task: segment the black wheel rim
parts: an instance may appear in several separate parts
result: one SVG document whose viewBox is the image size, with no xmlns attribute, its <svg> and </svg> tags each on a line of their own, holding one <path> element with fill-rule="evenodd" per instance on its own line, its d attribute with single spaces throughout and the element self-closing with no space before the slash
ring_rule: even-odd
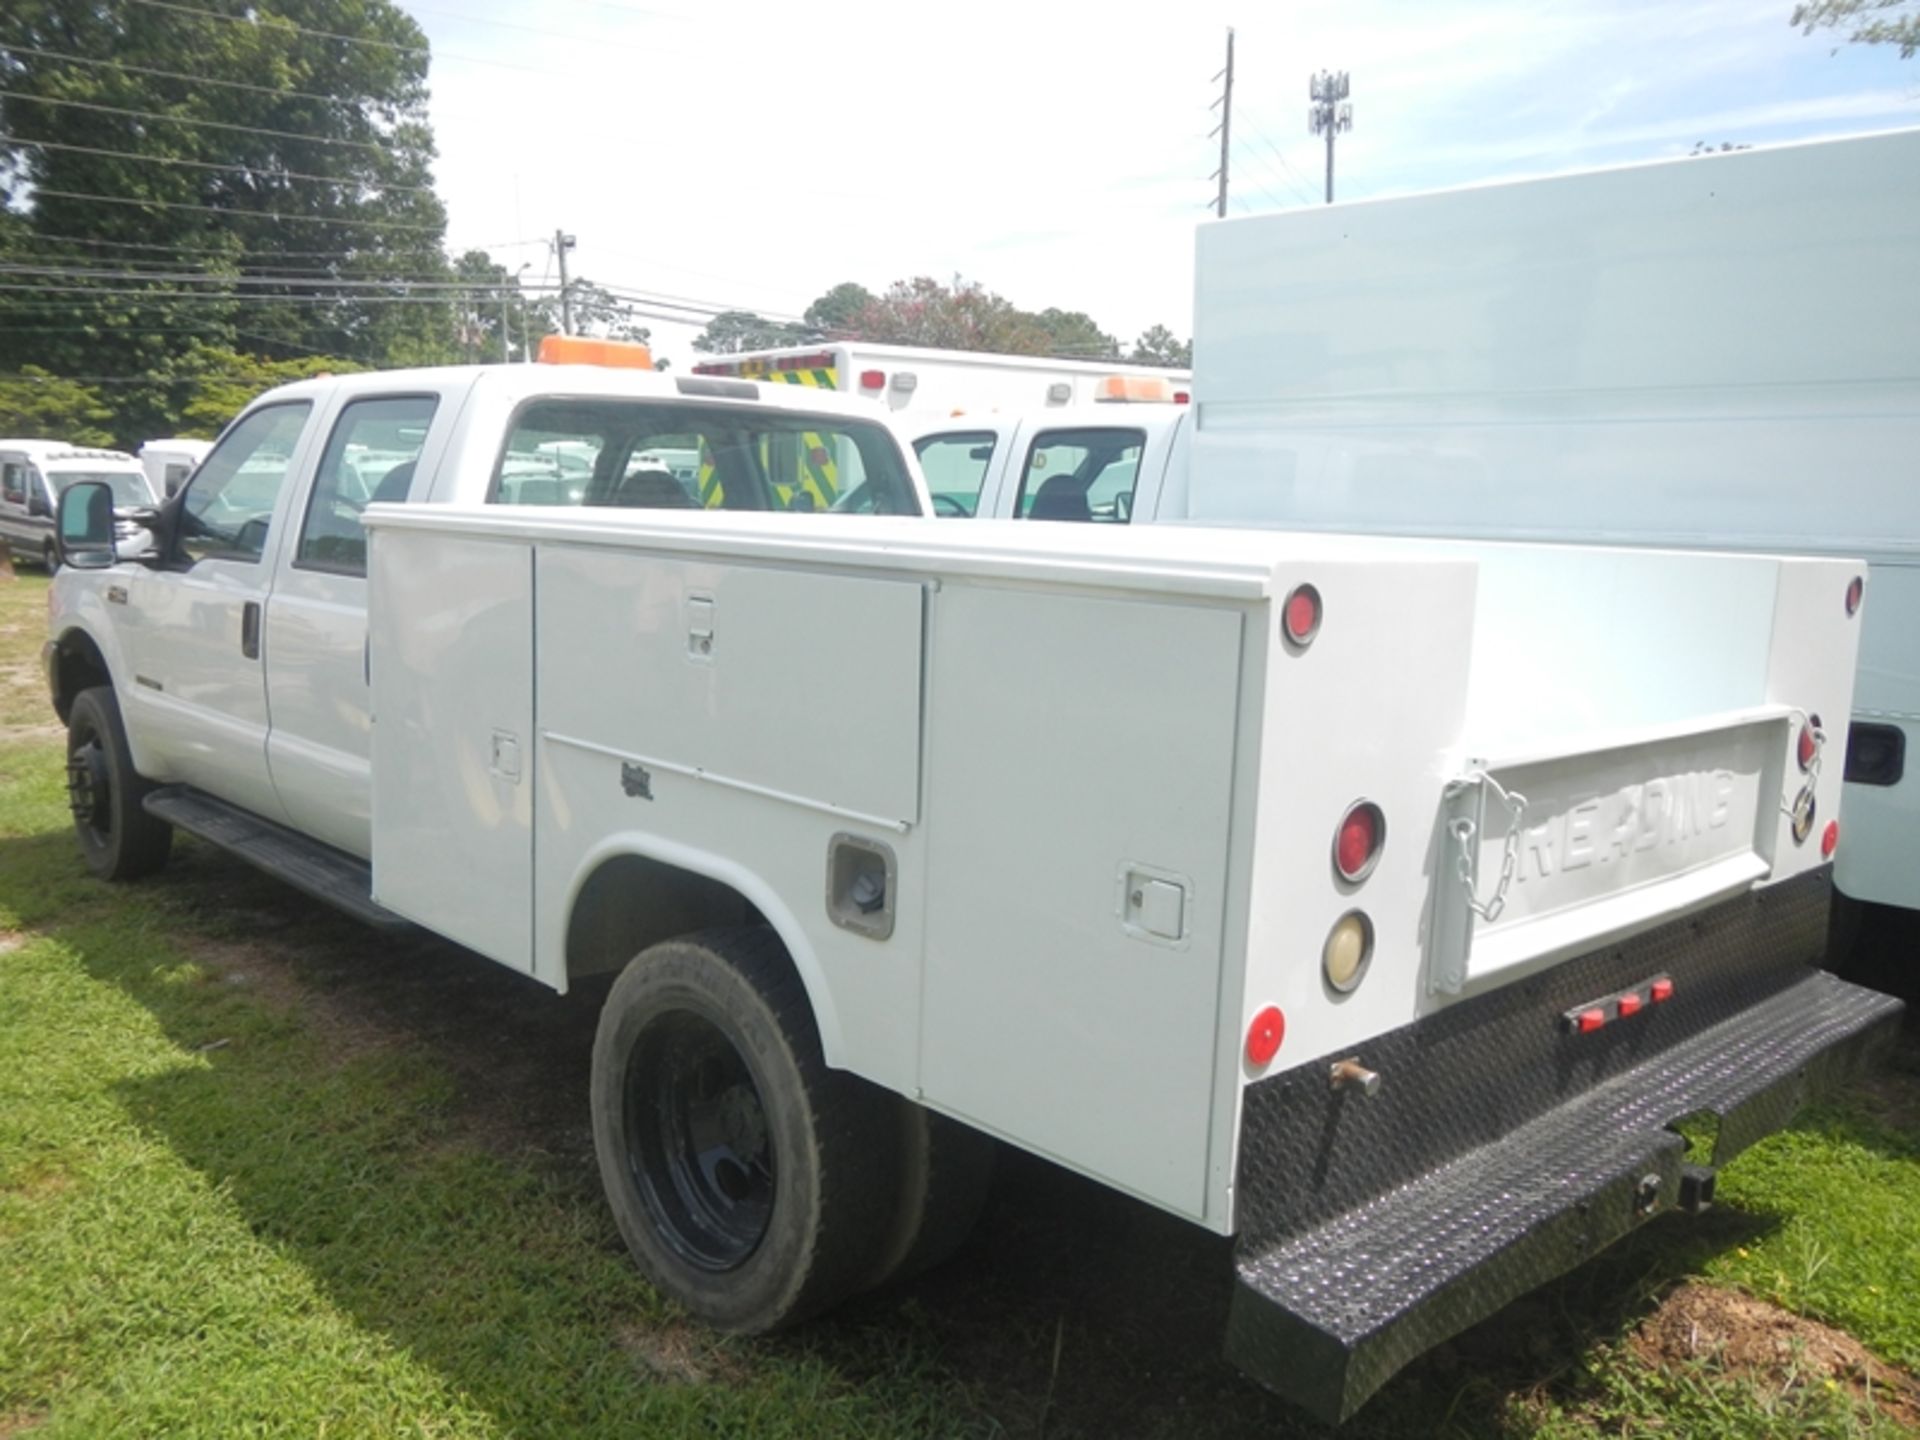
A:
<svg viewBox="0 0 1920 1440">
<path fill-rule="evenodd" d="M 75 733 L 69 752 L 67 777 L 69 806 L 76 825 L 84 836 L 101 845 L 109 844 L 112 834 L 112 807 L 111 780 L 105 752 L 97 736 L 88 728 Z"/>
<path fill-rule="evenodd" d="M 751 1071 L 733 1043 L 708 1019 L 685 1010 L 661 1016 L 645 1025 L 630 1054 L 625 1077 L 624 1113 L 630 1176 L 660 1236 L 679 1258 L 704 1271 L 721 1272 L 737 1268 L 755 1252 L 767 1232 L 774 1204 L 776 1175 L 772 1139 L 765 1110 Z"/>
</svg>

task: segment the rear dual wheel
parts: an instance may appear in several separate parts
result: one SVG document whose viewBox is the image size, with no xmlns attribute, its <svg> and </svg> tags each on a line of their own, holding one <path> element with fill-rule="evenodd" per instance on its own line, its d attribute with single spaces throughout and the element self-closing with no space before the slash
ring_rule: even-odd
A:
<svg viewBox="0 0 1920 1440">
<path fill-rule="evenodd" d="M 653 946 L 629 964 L 612 989 L 598 1026 L 592 1066 L 592 1109 L 597 1158 L 610 1208 L 630 1251 L 653 1283 L 695 1315 L 721 1329 L 753 1334 L 796 1323 L 860 1291 L 933 1264 L 958 1244 L 980 1208 L 993 1142 L 825 1063 L 805 989 L 777 937 L 764 927 L 709 931 Z"/>
</svg>

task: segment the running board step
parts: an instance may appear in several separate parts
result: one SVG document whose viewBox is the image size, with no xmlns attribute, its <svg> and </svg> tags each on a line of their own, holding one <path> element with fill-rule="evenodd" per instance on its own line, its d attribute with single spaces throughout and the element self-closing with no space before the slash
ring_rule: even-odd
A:
<svg viewBox="0 0 1920 1440">
<path fill-rule="evenodd" d="M 361 860 L 187 786 L 169 786 L 147 794 L 142 805 L 148 813 L 247 862 L 266 873 L 372 927 L 394 931 L 412 929 L 410 922 L 372 900 L 371 867 Z"/>
</svg>

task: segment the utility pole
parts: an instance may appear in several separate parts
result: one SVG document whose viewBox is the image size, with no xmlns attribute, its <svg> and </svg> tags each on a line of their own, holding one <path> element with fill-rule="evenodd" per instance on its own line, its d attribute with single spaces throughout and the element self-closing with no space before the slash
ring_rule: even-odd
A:
<svg viewBox="0 0 1920 1440">
<path fill-rule="evenodd" d="M 572 310 L 566 258 L 568 251 L 575 247 L 576 237 L 557 229 L 554 236 L 553 246 L 557 259 L 560 282 L 560 296 L 562 315 L 562 333 L 572 335 Z"/>
<path fill-rule="evenodd" d="M 1227 212 L 1229 172 L 1230 129 L 1234 64 L 1234 31 L 1230 26 L 1227 31 L 1226 59 L 1224 69 L 1213 77 L 1216 82 L 1224 79 L 1222 94 L 1209 108 L 1221 108 L 1221 121 L 1212 133 L 1220 136 L 1220 165 L 1214 176 L 1218 182 L 1215 208 L 1217 217 L 1224 218 Z"/>
<path fill-rule="evenodd" d="M 1352 105 L 1349 99 L 1350 81 L 1348 72 L 1323 71 L 1310 79 L 1311 104 L 1309 118 L 1310 133 L 1317 135 L 1324 133 L 1326 141 L 1326 203 L 1332 204 L 1334 196 L 1334 157 L 1336 132 L 1352 130 Z"/>
</svg>

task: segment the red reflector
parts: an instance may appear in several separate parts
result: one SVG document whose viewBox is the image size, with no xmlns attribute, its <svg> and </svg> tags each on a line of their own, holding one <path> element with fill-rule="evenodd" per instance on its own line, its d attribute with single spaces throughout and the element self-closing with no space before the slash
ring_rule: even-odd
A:
<svg viewBox="0 0 1920 1440">
<path fill-rule="evenodd" d="M 871 369 L 862 372 L 859 378 L 860 386 L 864 389 L 878 390 L 884 388 L 886 377 L 883 371 Z"/>
<path fill-rule="evenodd" d="M 1644 1004 L 1638 993 L 1628 992 L 1620 996 L 1617 1002 L 1617 1014 L 1623 1018 L 1630 1017 L 1638 1013 Z"/>
<path fill-rule="evenodd" d="M 1190 392 L 1184 391 L 1175 391 L 1173 395 L 1173 403 L 1184 405 L 1190 403 L 1191 399 Z"/>
<path fill-rule="evenodd" d="M 1606 1014 L 1598 1008 L 1590 1008 L 1579 1013 L 1576 1022 L 1577 1030 L 1582 1034 L 1594 1032 L 1606 1025 Z"/>
<path fill-rule="evenodd" d="M 1798 737 L 1798 764 L 1803 771 L 1810 769 L 1818 747 L 1812 727 L 1804 724 Z"/>
<path fill-rule="evenodd" d="M 1284 1038 L 1285 1022 L 1283 1014 L 1278 1007 L 1268 1006 L 1255 1016 L 1249 1027 L 1245 1047 L 1246 1057 L 1251 1065 L 1262 1068 L 1274 1059 Z"/>
<path fill-rule="evenodd" d="M 1823 832 L 1821 847 L 1823 858 L 1831 858 L 1836 851 L 1839 838 L 1839 827 L 1837 821 L 1830 821 Z"/>
<path fill-rule="evenodd" d="M 1296 646 L 1305 646 L 1313 640 L 1321 623 L 1322 613 L 1321 599 L 1316 589 L 1310 585 L 1301 585 L 1292 590 L 1285 603 L 1282 620 L 1286 638 Z"/>
<path fill-rule="evenodd" d="M 1864 594 L 1864 577 L 1856 576 L 1850 581 L 1845 594 L 1845 606 L 1847 615 L 1851 616 L 1857 613 L 1860 608 Z"/>
<path fill-rule="evenodd" d="M 1663 977 L 1653 981 L 1649 991 L 1651 1000 L 1656 1003 L 1664 1002 L 1671 998 L 1674 992 L 1674 984 L 1670 978 Z"/>
</svg>

